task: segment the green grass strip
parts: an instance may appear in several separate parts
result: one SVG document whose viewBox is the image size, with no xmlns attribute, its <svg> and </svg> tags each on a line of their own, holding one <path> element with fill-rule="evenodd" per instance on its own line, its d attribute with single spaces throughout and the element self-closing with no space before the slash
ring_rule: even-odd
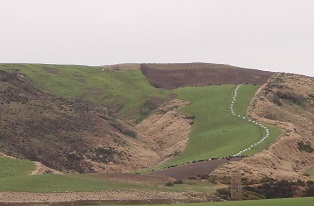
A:
<svg viewBox="0 0 314 206">
<path fill-rule="evenodd" d="M 31 173 L 35 168 L 35 164 L 33 162 L 26 160 L 15 159 L 7 157 L 0 157 L 0 179 L 5 178 L 3 177 L 16 176 L 27 175 Z"/>
<path fill-rule="evenodd" d="M 45 174 L 43 175 L 36 175 L 20 176 L 0 178 L 0 191 L 28 192 L 88 192 L 109 190 L 130 189 L 136 189 L 140 190 L 144 189 L 153 190 L 162 190 L 155 186 L 144 184 L 136 184 L 120 183 L 103 180 L 101 180 L 83 175 L 61 175 Z"/>
<path fill-rule="evenodd" d="M 125 119 L 141 120 L 146 116 L 145 112 L 144 103 L 150 100 L 159 99 L 170 99 L 170 91 L 159 89 L 151 86 L 139 69 L 127 70 L 117 70 L 105 69 L 102 67 L 80 66 L 74 65 L 52 65 L 30 64 L 0 64 L 0 69 L 11 72 L 18 72 L 28 77 L 36 87 L 44 90 L 56 96 L 71 99 L 79 99 L 107 106 L 113 110 L 118 112 L 118 117 Z M 148 108 L 153 105 L 148 105 Z"/>
<path fill-rule="evenodd" d="M 259 126 L 248 122 L 249 121 L 241 119 L 231 114 L 230 107 L 236 85 L 220 85 L 222 86 L 192 87 L 180 88 L 174 91 L 179 99 L 190 101 L 191 104 L 181 109 L 180 112 L 187 115 L 195 115 L 195 119 L 186 149 L 179 155 L 165 164 L 161 165 L 160 168 L 167 165 L 184 163 L 202 159 L 207 159 L 213 157 L 223 157 L 233 155 L 260 140 L 265 134 L 265 130 Z M 238 92 L 237 102 L 234 106 L 234 110 L 242 116 L 246 116 L 247 107 L 254 96 L 259 86 L 248 85 L 244 85 Z M 271 135 L 263 142 L 244 154 L 250 155 L 259 152 L 271 144 L 277 138 L 281 131 L 274 127 L 268 126 Z"/>
<path fill-rule="evenodd" d="M 314 201 L 314 197 L 308 197 L 306 198 L 295 198 L 277 199 L 259 200 L 239 201 L 218 202 L 202 203 L 178 204 L 184 206 L 233 206 L 313 206 Z"/>
</svg>

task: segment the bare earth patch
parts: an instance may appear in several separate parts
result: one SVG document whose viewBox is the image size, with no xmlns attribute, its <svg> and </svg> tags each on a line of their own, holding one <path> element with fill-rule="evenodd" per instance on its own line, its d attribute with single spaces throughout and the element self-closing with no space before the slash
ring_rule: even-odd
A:
<svg viewBox="0 0 314 206">
<path fill-rule="evenodd" d="M 1 152 L 0 151 L 0 156 L 7 157 L 9 158 L 16 159 L 15 157 L 11 156 L 9 156 Z"/>
<path fill-rule="evenodd" d="M 170 177 L 157 175 L 153 174 L 141 175 L 137 174 L 125 173 L 99 173 L 91 175 L 94 177 L 101 180 L 105 180 L 109 181 L 127 183 L 134 183 L 147 184 L 160 185 L 164 185 L 168 182 L 172 182 L 176 180 L 175 179 Z"/>
<path fill-rule="evenodd" d="M 42 174 L 63 174 L 62 172 L 52 169 L 44 165 L 40 162 L 34 162 L 36 167 L 37 168 L 33 171 L 32 171 L 31 175 Z"/>
<path fill-rule="evenodd" d="M 191 131 L 191 120 L 188 119 L 183 115 L 178 114 L 177 110 L 181 107 L 186 106 L 188 102 L 176 99 L 163 105 L 156 109 L 154 113 L 134 127 L 122 121 L 118 121 L 124 128 L 136 132 L 136 138 L 120 136 L 122 146 L 115 149 L 122 152 L 124 151 L 123 145 L 128 145 L 127 155 L 119 160 L 120 165 L 113 162 L 110 162 L 105 165 L 92 161 L 90 161 L 95 171 L 108 173 L 118 172 L 118 173 L 150 167 L 161 163 L 173 157 L 183 151 L 186 146 L 189 132 Z M 90 144 L 99 144 L 100 140 L 95 142 L 90 142 Z"/>
<path fill-rule="evenodd" d="M 201 175 L 206 175 L 210 173 L 216 169 L 218 167 L 229 162 L 242 160 L 244 158 L 234 158 L 230 159 L 223 159 L 211 160 L 202 162 L 187 164 L 188 165 L 179 166 L 159 171 L 153 173 L 154 175 L 158 175 L 172 177 L 179 180 L 186 179 L 190 177 L 195 177 Z"/>
<path fill-rule="evenodd" d="M 191 130 L 191 120 L 189 120 L 183 115 L 178 114 L 177 111 L 180 107 L 184 107 L 190 103 L 188 102 L 176 99 L 171 101 L 171 102 L 163 105 L 157 109 L 155 113 L 151 115 L 135 127 L 145 140 L 153 151 L 157 153 L 159 157 L 158 163 L 165 161 L 177 155 L 183 151 L 187 144 L 188 139 L 188 135 Z"/>
<path fill-rule="evenodd" d="M 86 200 L 94 201 L 111 200 L 115 201 L 128 200 L 166 200 L 189 201 L 206 201 L 206 195 L 201 193 L 189 192 L 163 192 L 143 190 L 139 191 L 133 190 L 120 190 L 118 191 L 90 192 L 84 192 L 62 193 L 38 193 L 16 192 L 0 192 L 0 203 L 43 203 L 70 202 Z"/>
</svg>

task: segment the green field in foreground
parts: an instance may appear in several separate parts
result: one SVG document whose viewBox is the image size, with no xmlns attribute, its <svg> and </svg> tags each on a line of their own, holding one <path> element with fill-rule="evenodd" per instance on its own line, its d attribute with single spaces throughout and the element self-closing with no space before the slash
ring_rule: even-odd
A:
<svg viewBox="0 0 314 206">
<path fill-rule="evenodd" d="M 47 174 L 43 175 L 38 175 L 18 176 L 12 177 L 0 178 L 0 191 L 30 192 L 71 192 L 69 191 L 78 192 L 87 192 L 107 190 L 115 190 L 132 188 L 133 189 L 157 189 L 159 188 L 149 185 L 142 185 L 112 182 L 103 180 L 101 180 L 83 175 L 56 175 Z"/>
<path fill-rule="evenodd" d="M 126 183 L 109 181 L 102 178 L 98 178 L 95 176 L 87 174 L 83 175 L 59 175 L 45 174 L 43 175 L 28 175 L 8 177 L 0 178 L 0 191 L 23 192 L 92 192 L 110 190 L 133 189 L 139 190 L 166 191 L 181 192 L 185 191 L 204 192 L 211 194 L 215 192 L 219 188 L 225 187 L 225 185 L 216 185 L 208 183 L 195 182 L 195 183 L 180 184 L 169 187 L 167 186 L 160 186 L 148 184 L 140 183 Z"/>
<path fill-rule="evenodd" d="M 179 155 L 172 160 L 161 166 L 176 164 L 213 157 L 222 157 L 235 154 L 261 139 L 265 134 L 265 130 L 247 121 L 232 115 L 229 109 L 231 104 L 235 85 L 222 85 L 220 86 L 196 87 L 189 87 L 176 89 L 174 91 L 179 99 L 190 101 L 191 104 L 181 109 L 180 112 L 187 115 L 195 115 L 195 119 L 186 149 Z M 239 89 L 236 103 L 234 107 L 236 113 L 243 115 L 246 115 L 246 110 L 249 104 L 258 88 L 258 86 L 251 86 L 243 86 Z M 272 126 L 268 126 L 270 133 L 270 137 L 261 144 L 250 151 L 242 154 L 247 155 L 259 152 L 269 145 L 278 137 L 281 132 L 280 130 Z"/>
<path fill-rule="evenodd" d="M 154 105 L 149 101 L 156 99 L 168 99 L 170 95 L 169 91 L 155 88 L 151 86 L 139 69 L 129 70 L 119 70 L 105 69 L 101 67 L 62 65 L 19 64 L 0 64 L 0 69 L 11 72 L 18 72 L 30 78 L 33 84 L 37 87 L 59 97 L 71 99 L 79 99 L 104 105 L 118 112 L 119 118 L 139 120 L 143 118 L 150 110 L 154 109 Z"/>
<path fill-rule="evenodd" d="M 100 182 L 100 179 L 91 175 L 53 175 L 49 174 L 43 175 L 30 175 L 33 170 L 35 170 L 35 165 L 33 162 L 26 160 L 15 159 L 7 157 L 0 157 L 0 191 L 30 192 L 51 192 L 82 191 L 89 191 L 114 190 L 126 188 L 141 189 L 158 189 L 153 186 L 149 185 L 145 185 L 129 184 L 119 183 L 102 180 Z"/>
<path fill-rule="evenodd" d="M 30 175 L 35 168 L 35 166 L 33 162 L 26 160 L 22 160 L 5 157 L 0 157 L 0 191 L 25 192 L 88 192 L 108 190 L 133 189 L 139 190 L 175 191 L 194 191 L 210 193 L 214 193 L 217 188 L 226 187 L 223 185 L 216 185 L 208 183 L 196 182 L 191 181 L 184 184 L 180 184 L 169 187 L 165 186 L 159 186 L 141 183 L 128 183 L 108 181 L 104 174 L 82 174 L 60 175 L 47 174 L 39 175 Z"/>
<path fill-rule="evenodd" d="M 235 201 L 225 202 L 201 203 L 181 204 L 178 205 L 187 206 L 207 206 L 205 205 L 212 206 L 310 206 L 314 205 L 314 198 L 312 197 L 308 197 L 306 198 L 297 198 L 277 199 L 262 200 L 242 201 Z"/>
</svg>

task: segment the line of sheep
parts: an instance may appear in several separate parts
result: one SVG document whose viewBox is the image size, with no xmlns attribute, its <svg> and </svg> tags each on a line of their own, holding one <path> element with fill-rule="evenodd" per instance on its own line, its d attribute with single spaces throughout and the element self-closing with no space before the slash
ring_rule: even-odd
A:
<svg viewBox="0 0 314 206">
<path fill-rule="evenodd" d="M 234 94 L 232 102 L 230 106 L 230 108 L 231 114 L 241 119 L 246 120 L 251 123 L 261 127 L 262 128 L 266 131 L 266 135 L 260 140 L 257 142 L 253 144 L 249 147 L 245 149 L 242 150 L 233 156 L 238 156 L 250 150 L 254 147 L 262 143 L 265 139 L 269 137 L 270 133 L 269 134 L 269 129 L 267 127 L 260 123 L 250 119 L 244 116 L 242 116 L 238 114 L 236 114 L 234 110 L 234 106 L 236 102 L 239 88 L 244 84 L 241 84 L 237 86 L 234 92 Z"/>
</svg>

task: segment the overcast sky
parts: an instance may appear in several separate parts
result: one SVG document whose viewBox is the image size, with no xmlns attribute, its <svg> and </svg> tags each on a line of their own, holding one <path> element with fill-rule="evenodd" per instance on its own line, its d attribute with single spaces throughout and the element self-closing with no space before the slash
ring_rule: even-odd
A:
<svg viewBox="0 0 314 206">
<path fill-rule="evenodd" d="M 220 63 L 265 70 L 291 72 L 314 76 L 314 0 L 146 0 L 0 0 L 0 63 L 42 63 L 99 65 L 121 63 L 149 63 L 197 62 Z"/>
</svg>

